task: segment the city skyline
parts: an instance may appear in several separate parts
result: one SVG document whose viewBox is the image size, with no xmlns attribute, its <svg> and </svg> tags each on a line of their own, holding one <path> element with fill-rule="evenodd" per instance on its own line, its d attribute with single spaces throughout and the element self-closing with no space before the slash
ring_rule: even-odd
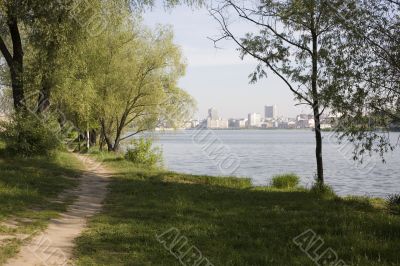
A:
<svg viewBox="0 0 400 266">
<path fill-rule="evenodd" d="M 194 117 L 204 117 L 210 106 L 214 106 L 222 117 L 234 117 L 247 116 L 248 111 L 264 114 L 264 105 L 266 101 L 280 105 L 280 115 L 291 116 L 310 111 L 304 106 L 295 106 L 298 102 L 294 100 L 294 96 L 280 79 L 271 73 L 269 73 L 268 79 L 262 79 L 255 84 L 249 84 L 249 74 L 253 72 L 257 64 L 254 60 L 247 58 L 241 60 L 236 47 L 229 42 L 218 42 L 218 49 L 214 48 L 214 43 L 207 38 L 219 35 L 219 29 L 218 25 L 205 8 L 193 10 L 189 7 L 182 6 L 166 11 L 161 2 L 157 1 L 155 6 L 143 15 L 144 23 L 152 28 L 162 25 L 171 25 L 174 31 L 174 42 L 182 47 L 182 52 L 187 61 L 187 69 L 186 74 L 179 82 L 179 86 L 191 94 L 198 103 L 198 109 Z M 244 27 L 239 27 L 240 32 L 245 32 L 249 29 Z"/>
<path fill-rule="evenodd" d="M 248 111 L 240 116 L 224 116 L 220 115 L 220 110 L 217 108 L 213 106 L 209 107 L 206 114 L 201 114 L 201 115 L 197 117 L 193 117 L 193 119 L 203 120 L 204 119 L 211 118 L 212 120 L 223 119 L 248 119 L 249 114 L 259 114 L 261 119 L 275 119 L 284 117 L 287 118 L 294 118 L 298 115 L 300 114 L 304 114 L 304 112 L 298 113 L 292 116 L 279 115 L 278 107 L 276 104 L 268 105 L 268 104 L 263 106 L 263 112 L 249 111 Z M 272 111 L 272 115 L 267 115 L 267 110 Z"/>
<path fill-rule="evenodd" d="M 218 115 L 218 110 L 214 107 L 208 108 L 207 117 L 203 119 L 193 119 L 185 124 L 182 128 L 190 129 L 197 128 L 220 129 L 254 129 L 258 128 L 269 129 L 298 129 L 315 128 L 315 123 L 313 115 L 302 113 L 298 114 L 294 117 L 290 117 L 278 116 L 278 110 L 277 105 L 264 105 L 264 116 L 260 113 L 250 112 L 244 117 L 238 117 L 234 118 L 232 117 L 226 118 Z M 324 116 L 321 119 L 321 129 L 331 129 L 335 122 L 334 117 Z"/>
</svg>

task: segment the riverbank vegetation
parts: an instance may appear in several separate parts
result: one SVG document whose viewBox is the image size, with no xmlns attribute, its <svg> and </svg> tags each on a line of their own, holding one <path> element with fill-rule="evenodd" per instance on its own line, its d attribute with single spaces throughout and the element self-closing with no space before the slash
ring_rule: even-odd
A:
<svg viewBox="0 0 400 266">
<path fill-rule="evenodd" d="M 65 211 L 67 205 L 72 199 L 70 196 L 63 199 L 57 197 L 66 190 L 74 188 L 78 183 L 78 179 L 82 166 L 72 154 L 65 152 L 59 152 L 50 158 L 46 156 L 35 156 L 31 158 L 21 158 L 8 155 L 4 148 L 4 144 L 0 142 L 0 264 L 4 263 L 6 259 L 15 255 L 25 238 L 29 238 L 32 233 L 44 229 L 51 218 L 57 217 L 58 213 Z"/>
<path fill-rule="evenodd" d="M 92 219 L 89 224 L 89 228 L 77 241 L 76 254 L 79 265 L 179 265 L 179 261 L 157 240 L 157 236 L 172 228 L 178 229 L 181 235 L 188 239 L 189 246 L 193 245 L 199 249 L 202 255 L 215 265 L 316 265 L 292 240 L 311 228 L 323 241 L 323 246 L 317 251 L 318 241 L 310 250 L 319 254 L 330 248 L 348 265 L 394 265 L 399 262 L 400 216 L 392 215 L 385 209 L 384 201 L 358 197 L 340 198 L 336 196 L 322 197 L 317 193 L 300 188 L 280 189 L 269 187 L 252 187 L 250 180 L 227 177 L 194 176 L 138 167 L 118 156 L 96 152 L 93 156 L 115 171 L 103 212 Z M 311 245 L 312 239 L 302 239 Z"/>
<path fill-rule="evenodd" d="M 160 154 L 149 155 L 151 144 L 140 142 L 124 156 L 119 155 L 121 142 L 144 131 L 152 131 L 158 126 L 177 128 L 193 115 L 195 104 L 191 96 L 178 86 L 178 81 L 185 73 L 186 64 L 180 48 L 174 41 L 173 31 L 168 25 L 150 29 L 144 25 L 139 12 L 154 1 L 113 1 L 109 0 L 67 1 L 23 1 L 5 0 L 0 2 L 0 111 L 6 114 L 0 123 L 0 137 L 6 143 L 0 151 L 0 222 L 8 222 L 0 228 L 7 245 L 0 250 L 0 262 L 14 253 L 22 240 L 17 237 L 7 240 L 8 235 L 28 234 L 44 227 L 47 221 L 65 208 L 67 200 L 60 203 L 52 202 L 61 192 L 74 187 L 80 167 L 72 155 L 61 151 L 66 146 L 77 143 L 75 151 L 90 151 L 98 147 L 99 152 L 92 155 L 115 171 L 104 210 L 89 222 L 89 229 L 78 239 L 75 252 L 79 265 L 178 265 L 179 261 L 167 251 L 157 236 L 172 228 L 177 230 L 214 265 L 313 265 L 323 259 L 336 259 L 340 265 L 399 265 L 400 234 L 399 197 L 394 195 L 389 202 L 364 198 L 339 198 L 325 185 L 320 118 L 328 110 L 339 120 L 336 132 L 354 144 L 356 159 L 373 152 L 384 153 L 395 148 L 387 142 L 386 135 L 374 131 L 378 127 L 386 130 L 400 121 L 399 62 L 399 2 L 390 0 L 368 1 L 270 1 L 254 2 L 218 1 L 210 12 L 221 24 L 223 36 L 215 41 L 229 39 L 238 45 L 242 57 L 249 56 L 260 62 L 249 81 L 256 82 L 271 72 L 279 76 L 294 94 L 299 103 L 308 105 L 314 116 L 315 126 L 317 183 L 310 191 L 297 187 L 298 179 L 292 175 L 277 177 L 272 181 L 273 187 L 253 187 L 248 179 L 186 175 L 158 170 Z M 306 231 L 321 236 L 307 248 L 292 239 Z M 229 28 L 244 22 L 254 31 L 241 37 Z M 166 0 L 166 7 L 181 3 L 200 4 L 204 1 L 188 1 Z M 322 241 L 324 249 L 311 245 Z"/>
<path fill-rule="evenodd" d="M 16 120 L 16 128 L 24 128 L 16 117 L 23 116 L 26 121 L 39 120 L 45 125 L 56 123 L 51 134 L 39 134 L 39 142 L 49 143 L 44 135 L 60 135 L 58 139 L 73 138 L 84 145 L 84 150 L 97 145 L 110 151 L 119 151 L 121 142 L 141 132 L 154 130 L 158 126 L 177 128 L 193 116 L 195 104 L 191 96 L 178 86 L 178 81 L 185 73 L 185 62 L 179 46 L 174 43 L 172 28 L 162 25 L 151 30 L 142 23 L 141 12 L 155 1 L 63 1 L 48 5 L 46 0 L 17 2 L 7 0 L 0 4 L 0 50 L 2 55 L 0 76 L 2 109 L 8 112 L 10 120 Z M 377 128 L 388 130 L 398 123 L 399 103 L 398 29 L 400 4 L 389 0 L 369 1 L 352 1 L 348 3 L 341 1 L 270 1 L 266 4 L 246 2 L 244 6 L 233 1 L 221 1 L 207 6 L 222 28 L 222 36 L 215 40 L 229 39 L 237 45 L 243 57 L 251 56 L 260 63 L 250 77 L 250 82 L 256 82 L 271 72 L 281 78 L 301 104 L 308 105 L 314 117 L 316 146 L 316 170 L 318 182 L 324 183 L 324 167 L 322 153 L 321 116 L 329 110 L 339 123 L 335 129 L 342 141 L 348 140 L 354 144 L 354 159 L 361 159 L 369 153 L 378 152 L 382 156 L 399 144 L 388 143 L 390 138 L 373 130 Z M 250 23 L 254 30 L 243 36 L 234 34 L 229 22 L 236 17 L 239 23 Z M 11 134 L 7 141 L 10 147 L 17 147 L 12 143 L 27 142 L 35 132 Z M 179 4 L 202 5 L 205 1 L 164 1 L 167 6 Z M 339 15 L 340 11 L 345 11 L 345 23 Z M 53 150 L 52 145 L 41 150 Z M 351 12 L 360 16 L 350 16 Z"/>
</svg>

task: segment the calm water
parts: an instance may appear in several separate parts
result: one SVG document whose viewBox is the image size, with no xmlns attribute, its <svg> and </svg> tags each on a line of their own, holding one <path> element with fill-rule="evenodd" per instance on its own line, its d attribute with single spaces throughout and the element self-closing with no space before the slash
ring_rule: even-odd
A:
<svg viewBox="0 0 400 266">
<path fill-rule="evenodd" d="M 279 174 L 291 172 L 298 174 L 302 179 L 302 184 L 308 187 L 312 184 L 316 169 L 314 154 L 314 133 L 310 130 L 249 130 L 211 131 L 206 134 L 188 130 L 186 131 L 154 133 L 155 141 L 163 149 L 166 167 L 170 170 L 194 174 L 219 175 L 231 174 L 235 176 L 247 177 L 251 178 L 254 184 L 259 185 L 267 184 L 272 176 Z M 378 156 L 365 158 L 365 163 L 361 165 L 352 160 L 352 149 L 351 145 L 337 143 L 331 133 L 324 133 L 324 158 L 326 182 L 332 186 L 339 195 L 364 195 L 384 197 L 391 193 L 400 193 L 400 150 L 387 154 L 385 165 Z M 222 163 L 224 157 L 235 158 L 228 162 Z M 399 133 L 391 133 L 394 140 L 399 137 Z"/>
</svg>

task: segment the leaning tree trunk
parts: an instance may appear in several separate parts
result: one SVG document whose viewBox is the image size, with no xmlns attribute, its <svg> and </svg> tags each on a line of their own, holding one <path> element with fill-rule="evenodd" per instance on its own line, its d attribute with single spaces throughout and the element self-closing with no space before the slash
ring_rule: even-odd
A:
<svg viewBox="0 0 400 266">
<path fill-rule="evenodd" d="M 111 141 L 110 137 L 108 135 L 106 130 L 105 121 L 102 119 L 100 119 L 101 128 L 102 134 L 103 137 L 105 142 L 106 142 L 107 146 L 109 152 L 113 151 L 114 147 L 114 146 Z"/>
<path fill-rule="evenodd" d="M 0 49 L 6 61 L 10 71 L 11 84 L 14 107 L 16 111 L 22 111 L 26 110 L 24 91 L 24 86 L 23 77 L 24 71 L 23 58 L 24 58 L 22 42 L 18 26 L 17 19 L 9 14 L 8 15 L 8 26 L 11 37 L 12 45 L 12 56 L 4 41 L 0 35 Z"/>
<path fill-rule="evenodd" d="M 117 127 L 116 137 L 115 138 L 113 150 L 115 152 L 119 150 L 120 149 L 120 145 L 122 133 L 124 128 L 126 124 L 126 122 L 128 115 L 128 111 L 127 108 L 121 118 L 121 120 Z"/>
</svg>

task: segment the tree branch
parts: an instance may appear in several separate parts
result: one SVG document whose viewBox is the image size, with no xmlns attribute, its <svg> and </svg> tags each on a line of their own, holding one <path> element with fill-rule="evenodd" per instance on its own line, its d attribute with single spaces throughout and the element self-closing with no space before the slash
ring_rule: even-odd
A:
<svg viewBox="0 0 400 266">
<path fill-rule="evenodd" d="M 7 63 L 10 68 L 12 67 L 12 61 L 13 59 L 10 52 L 9 51 L 2 37 L 0 35 L 0 49 Z"/>
<path fill-rule="evenodd" d="M 251 22 L 259 26 L 265 27 L 269 29 L 271 32 L 279 38 L 288 43 L 302 50 L 306 51 L 311 55 L 312 55 L 312 51 L 307 47 L 290 40 L 281 34 L 279 33 L 270 25 L 259 22 L 249 17 L 241 8 L 234 4 L 230 1 L 228 1 L 233 8 L 234 8 L 238 15 L 238 16 Z"/>
<path fill-rule="evenodd" d="M 247 53 L 254 57 L 255 58 L 263 62 L 282 80 L 283 80 L 290 90 L 301 99 L 305 101 L 310 105 L 312 105 L 312 102 L 299 92 L 295 90 L 287 79 L 275 69 L 269 61 L 268 59 L 262 57 L 246 48 L 242 43 L 237 40 L 237 39 L 229 30 L 225 20 L 223 16 L 219 10 L 212 9 L 213 12 L 210 12 L 211 17 L 212 16 L 218 21 L 226 35 L 225 34 L 225 38 L 230 38 L 242 49 Z M 220 18 L 217 17 L 216 13 L 218 14 Z"/>
</svg>

